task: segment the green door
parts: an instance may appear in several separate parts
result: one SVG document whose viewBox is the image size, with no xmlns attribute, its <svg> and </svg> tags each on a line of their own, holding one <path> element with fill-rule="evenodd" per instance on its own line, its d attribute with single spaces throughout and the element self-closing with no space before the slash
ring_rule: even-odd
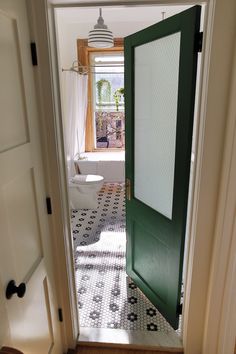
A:
<svg viewBox="0 0 236 354">
<path fill-rule="evenodd" d="M 125 38 L 125 93 L 126 115 L 126 179 L 127 243 L 127 273 L 150 300 L 158 309 L 174 328 L 178 327 L 178 313 L 180 298 L 188 195 L 191 155 L 195 92 L 199 31 L 201 7 L 196 5 L 190 9 Z"/>
</svg>

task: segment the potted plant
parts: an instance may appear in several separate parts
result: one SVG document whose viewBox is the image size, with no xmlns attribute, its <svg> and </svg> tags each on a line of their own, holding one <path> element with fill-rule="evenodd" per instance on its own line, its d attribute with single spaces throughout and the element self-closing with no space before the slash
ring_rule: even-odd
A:
<svg viewBox="0 0 236 354">
<path fill-rule="evenodd" d="M 124 99 L 124 88 L 122 87 L 120 88 L 119 88 L 114 92 L 113 96 L 115 101 L 116 109 L 117 113 L 119 111 L 119 107 L 122 96 Z"/>
<path fill-rule="evenodd" d="M 111 98 L 111 86 L 110 82 L 106 79 L 103 78 L 96 82 L 97 95 L 99 111 L 98 116 L 98 123 L 100 130 L 102 127 L 102 102 L 110 102 Z"/>
</svg>

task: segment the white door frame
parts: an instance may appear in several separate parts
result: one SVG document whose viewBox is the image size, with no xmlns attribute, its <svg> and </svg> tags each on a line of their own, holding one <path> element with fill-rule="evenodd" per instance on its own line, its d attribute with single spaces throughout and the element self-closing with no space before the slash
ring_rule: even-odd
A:
<svg viewBox="0 0 236 354">
<path fill-rule="evenodd" d="M 226 354 L 234 352 L 236 336 L 236 239 L 236 187 L 235 183 L 236 179 L 236 104 L 235 100 L 236 94 L 236 40 L 235 42 L 232 66 L 231 82 L 229 89 L 229 97 L 227 109 L 227 121 L 220 186 L 219 198 L 215 229 L 215 235 L 209 286 L 209 291 L 206 315 L 206 321 L 203 354 L 207 353 Z M 220 335 L 216 336 L 217 330 Z M 218 324 L 218 329 L 215 325 Z"/>
<path fill-rule="evenodd" d="M 59 88 L 59 84 L 56 80 L 57 76 L 57 61 L 56 49 L 53 42 L 49 42 L 49 38 L 53 38 L 53 24 L 51 18 L 51 9 L 46 0 L 27 0 L 29 13 L 29 21 L 31 25 L 31 40 L 37 42 L 37 49 L 38 65 L 35 69 L 35 75 L 38 98 L 40 110 L 40 120 L 42 131 L 43 145 L 44 149 L 43 153 L 45 166 L 46 184 L 46 192 L 51 199 L 52 209 L 51 221 L 50 225 L 53 238 L 53 247 L 54 251 L 52 255 L 54 262 L 56 277 L 55 281 L 57 290 L 59 308 L 62 308 L 63 320 L 61 323 L 61 330 L 63 346 L 63 352 L 67 353 L 68 348 L 74 348 L 76 344 L 79 329 L 78 322 L 77 304 L 74 273 L 74 267 L 70 225 L 70 217 L 67 188 L 64 151 L 60 105 Z"/>
<path fill-rule="evenodd" d="M 225 322 L 229 328 L 236 323 L 236 314 L 229 310 L 229 303 L 233 305 L 233 296 L 235 292 L 235 263 L 236 243 L 233 227 L 229 227 L 233 222 L 233 214 L 222 212 L 226 210 L 234 211 L 236 198 L 232 185 L 235 172 L 235 146 L 232 142 L 235 138 L 232 127 L 236 120 L 236 105 L 231 95 L 229 99 L 230 88 L 235 90 L 236 75 L 234 71 L 235 82 L 231 83 L 232 64 L 235 42 L 236 5 L 234 0 L 209 0 L 207 8 L 204 47 L 201 95 L 199 106 L 198 148 L 196 158 L 196 169 L 194 186 L 193 205 L 191 216 L 191 235 L 189 245 L 188 270 L 185 293 L 183 343 L 186 354 L 230 354 L 233 340 L 232 330 L 227 332 L 220 327 Z M 58 273 L 57 279 L 59 299 L 64 315 L 62 330 L 65 348 L 75 346 L 78 330 L 73 263 L 72 243 L 70 235 L 70 223 L 64 154 L 63 147 L 58 71 L 53 11 L 54 7 L 68 7 L 68 2 L 72 6 L 135 4 L 148 4 L 150 1 L 121 1 L 111 0 L 102 3 L 98 0 L 77 2 L 58 0 L 28 0 L 31 5 L 32 35 L 37 41 L 39 64 L 37 77 L 43 120 L 43 128 L 45 139 L 45 164 L 48 174 L 47 187 L 53 202 L 52 224 L 54 232 L 55 260 Z M 179 0 L 151 1 L 156 4 L 178 4 Z M 190 4 L 190 0 L 182 0 L 180 4 Z M 219 273 L 219 251 L 221 260 Z M 226 122 L 229 128 L 225 134 Z M 217 317 L 213 316 L 217 308 Z M 224 287 L 219 285 L 219 278 Z M 222 299 L 227 299 L 222 306 Z M 225 199 L 225 191 L 229 197 Z"/>
</svg>

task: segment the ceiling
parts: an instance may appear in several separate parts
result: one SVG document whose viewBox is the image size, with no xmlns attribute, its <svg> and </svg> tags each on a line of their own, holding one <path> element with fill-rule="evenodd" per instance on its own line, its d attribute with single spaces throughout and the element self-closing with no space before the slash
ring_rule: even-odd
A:
<svg viewBox="0 0 236 354">
<path fill-rule="evenodd" d="M 139 6 L 134 7 L 130 6 L 108 7 L 102 7 L 103 15 L 105 23 L 109 23 L 116 22 L 114 23 L 133 22 L 153 21 L 157 22 L 162 19 L 162 12 L 165 12 L 165 18 L 173 15 L 190 7 L 185 5 L 175 6 L 158 6 Z M 65 23 L 69 24 L 76 23 L 88 23 L 92 25 L 96 23 L 98 16 L 98 7 L 67 7 L 63 8 L 57 8 L 56 11 L 58 18 Z"/>
</svg>

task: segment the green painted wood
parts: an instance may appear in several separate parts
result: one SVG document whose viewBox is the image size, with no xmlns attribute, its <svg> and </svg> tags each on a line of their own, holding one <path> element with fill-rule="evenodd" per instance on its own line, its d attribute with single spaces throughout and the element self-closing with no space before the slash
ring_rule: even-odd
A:
<svg viewBox="0 0 236 354">
<path fill-rule="evenodd" d="M 131 182 L 131 200 L 126 200 L 127 230 L 127 273 L 175 329 L 178 328 L 178 313 L 177 309 L 180 302 L 184 246 L 186 223 L 191 154 L 196 77 L 198 51 L 197 50 L 196 39 L 199 32 L 201 7 L 196 6 L 125 38 L 125 95 L 126 129 L 126 176 Z M 135 122 L 134 109 L 134 48 L 138 46 L 180 31 L 181 32 L 177 118 L 175 162 L 173 203 L 173 210 L 172 221 L 146 205 L 134 197 L 134 126 Z"/>
</svg>

